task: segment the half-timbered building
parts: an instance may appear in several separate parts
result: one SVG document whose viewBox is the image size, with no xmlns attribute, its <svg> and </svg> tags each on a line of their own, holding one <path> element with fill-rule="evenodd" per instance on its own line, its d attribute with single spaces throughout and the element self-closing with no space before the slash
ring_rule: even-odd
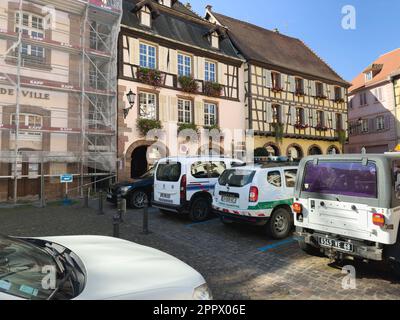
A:
<svg viewBox="0 0 400 320">
<path fill-rule="evenodd" d="M 314 154 L 341 153 L 346 140 L 347 124 L 347 90 L 350 85 L 344 80 L 308 47 L 301 40 L 280 34 L 278 30 L 272 31 L 213 12 L 212 7 L 207 6 L 206 19 L 218 26 L 226 28 L 230 39 L 246 60 L 245 67 L 244 83 L 246 99 L 246 122 L 249 129 L 253 129 L 256 135 L 255 146 L 270 155 L 288 156 L 294 159 L 299 159 L 305 156 Z"/>
<path fill-rule="evenodd" d="M 240 84 L 243 80 L 243 60 L 239 57 L 226 32 L 225 28 L 212 23 L 194 13 L 188 6 L 176 1 L 133 0 L 124 2 L 122 25 L 119 44 L 119 121 L 118 155 L 121 162 L 119 178 L 124 179 L 140 176 L 161 153 L 158 147 L 153 147 L 154 141 L 145 138 L 150 128 L 161 128 L 165 130 L 175 125 L 178 130 L 191 128 L 200 132 L 204 129 L 234 130 L 245 129 L 244 114 L 244 89 Z M 179 150 L 188 155 L 202 153 L 204 148 L 216 149 L 210 143 L 201 146 L 184 144 Z M 127 93 L 137 95 L 135 104 L 125 118 L 121 110 L 129 106 Z M 174 151 L 165 146 L 164 154 L 175 157 Z M 222 143 L 217 148 L 225 154 Z M 241 144 L 233 138 L 231 144 Z"/>
</svg>

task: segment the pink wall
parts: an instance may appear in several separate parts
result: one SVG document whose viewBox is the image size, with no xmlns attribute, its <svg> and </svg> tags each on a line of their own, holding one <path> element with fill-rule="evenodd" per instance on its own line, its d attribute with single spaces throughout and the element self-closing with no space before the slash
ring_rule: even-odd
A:
<svg viewBox="0 0 400 320">
<path fill-rule="evenodd" d="M 350 134 L 349 143 L 345 148 L 346 153 L 359 153 L 363 147 L 366 147 L 368 153 L 379 153 L 391 150 L 397 145 L 397 137 L 396 130 L 397 122 L 395 116 L 395 106 L 393 84 L 391 83 L 385 83 L 378 87 L 368 88 L 349 97 L 350 102 L 352 99 L 352 108 L 349 106 L 349 124 L 356 122 L 360 119 L 369 119 L 369 133 L 364 133 Z M 385 120 L 385 129 L 381 131 L 376 131 L 376 117 L 383 116 Z M 363 92 L 367 92 L 367 105 L 363 106 L 360 106 L 360 94 Z M 374 90 L 381 87 L 382 93 L 382 99 L 379 101 L 375 101 L 376 94 Z"/>
</svg>

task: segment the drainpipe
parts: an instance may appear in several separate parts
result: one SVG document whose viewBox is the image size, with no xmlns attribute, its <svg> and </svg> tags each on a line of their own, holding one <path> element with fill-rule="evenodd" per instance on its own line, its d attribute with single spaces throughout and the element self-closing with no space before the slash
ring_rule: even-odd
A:
<svg viewBox="0 0 400 320">
<path fill-rule="evenodd" d="M 395 85 L 396 76 L 392 76 L 391 78 L 391 82 L 393 86 L 394 101 L 395 119 L 396 141 L 397 139 L 396 144 L 399 144 L 400 142 L 400 137 L 399 130 L 400 132 L 400 127 L 398 123 L 399 119 L 398 118 L 398 109 L 397 109 L 399 106 L 397 104 L 396 88 Z"/>
</svg>

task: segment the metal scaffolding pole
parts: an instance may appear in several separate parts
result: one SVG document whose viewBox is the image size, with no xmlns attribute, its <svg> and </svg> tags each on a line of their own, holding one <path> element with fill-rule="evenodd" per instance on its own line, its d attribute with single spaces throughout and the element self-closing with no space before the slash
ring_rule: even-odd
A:
<svg viewBox="0 0 400 320">
<path fill-rule="evenodd" d="M 15 205 L 18 201 L 18 160 L 19 146 L 18 142 L 19 138 L 20 116 L 20 107 L 21 85 L 21 66 L 22 60 L 21 62 L 22 56 L 21 58 L 22 50 L 22 19 L 23 21 L 22 9 L 23 1 L 21 0 L 19 1 L 19 5 L 18 34 L 17 59 L 17 63 L 16 86 L 15 90 L 16 94 L 16 103 L 15 126 L 16 126 L 15 131 L 14 152 L 15 150 L 14 171 L 14 188 L 13 199 Z"/>
</svg>

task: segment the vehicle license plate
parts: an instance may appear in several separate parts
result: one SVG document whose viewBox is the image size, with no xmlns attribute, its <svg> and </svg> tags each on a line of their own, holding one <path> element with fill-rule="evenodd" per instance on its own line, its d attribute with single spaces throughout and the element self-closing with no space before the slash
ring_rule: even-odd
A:
<svg viewBox="0 0 400 320">
<path fill-rule="evenodd" d="M 319 240 L 319 244 L 324 247 L 332 248 L 336 249 L 340 251 L 349 252 L 354 252 L 354 245 L 350 243 L 336 240 L 327 238 L 320 237 Z"/>
<path fill-rule="evenodd" d="M 222 202 L 228 203 L 231 204 L 236 204 L 237 200 L 237 198 L 225 196 L 222 196 L 221 198 Z"/>
</svg>

